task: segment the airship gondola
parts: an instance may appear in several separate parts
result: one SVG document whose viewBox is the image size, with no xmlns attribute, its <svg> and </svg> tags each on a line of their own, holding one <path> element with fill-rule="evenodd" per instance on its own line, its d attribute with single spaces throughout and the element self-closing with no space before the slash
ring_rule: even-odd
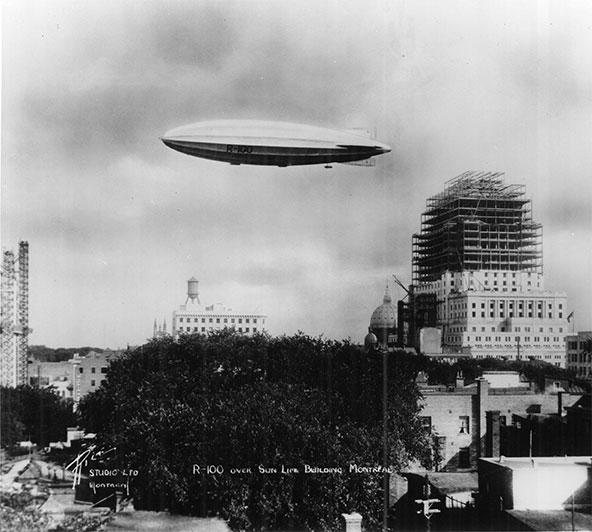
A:
<svg viewBox="0 0 592 532">
<path fill-rule="evenodd" d="M 260 165 L 286 167 L 287 166 L 338 163 L 361 164 L 372 157 L 392 151 L 390 147 L 358 133 L 284 122 L 229 120 L 201 122 L 175 128 L 165 133 L 161 139 L 165 145 L 175 150 L 192 156 L 239 165 Z"/>
</svg>

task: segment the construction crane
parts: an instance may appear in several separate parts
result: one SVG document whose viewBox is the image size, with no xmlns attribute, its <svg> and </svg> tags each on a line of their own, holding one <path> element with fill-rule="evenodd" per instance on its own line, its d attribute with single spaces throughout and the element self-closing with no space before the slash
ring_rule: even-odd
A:
<svg viewBox="0 0 592 532">
<path fill-rule="evenodd" d="M 392 274 L 394 281 L 398 286 L 404 290 L 406 294 L 404 298 L 402 299 L 405 299 L 405 297 L 409 296 L 409 291 L 407 287 L 399 280 L 395 274 Z"/>
</svg>

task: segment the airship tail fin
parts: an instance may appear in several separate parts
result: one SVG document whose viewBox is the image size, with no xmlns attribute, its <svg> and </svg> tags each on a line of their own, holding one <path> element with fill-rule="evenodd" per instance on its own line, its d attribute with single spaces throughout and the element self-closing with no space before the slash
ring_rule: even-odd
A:
<svg viewBox="0 0 592 532">
<path fill-rule="evenodd" d="M 377 164 L 373 158 L 368 158 L 370 159 L 358 160 L 359 161 L 340 162 L 340 164 L 369 167 L 373 167 Z"/>
</svg>

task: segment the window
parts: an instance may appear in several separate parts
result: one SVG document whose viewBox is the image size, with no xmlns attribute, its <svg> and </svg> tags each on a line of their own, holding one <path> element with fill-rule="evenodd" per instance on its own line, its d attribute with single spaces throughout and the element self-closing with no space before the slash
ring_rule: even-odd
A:
<svg viewBox="0 0 592 532">
<path fill-rule="evenodd" d="M 79 373 L 82 374 L 83 373 L 83 369 L 81 366 L 79 369 Z"/>
<path fill-rule="evenodd" d="M 423 416 L 421 417 L 420 418 L 422 428 L 429 432 L 430 430 L 431 432 L 432 424 L 432 420 L 431 416 Z"/>
<path fill-rule="evenodd" d="M 469 416 L 459 416 L 459 432 L 464 434 L 468 434 L 469 432 Z"/>
<path fill-rule="evenodd" d="M 107 367 L 101 367 L 101 372 L 102 374 L 106 374 L 107 372 Z"/>
<path fill-rule="evenodd" d="M 95 386 L 95 380 L 91 380 L 91 386 Z"/>
<path fill-rule="evenodd" d="M 470 454 L 469 447 L 464 447 L 459 449 L 459 460 L 458 464 L 459 468 L 464 469 L 469 468 L 470 466 Z"/>
</svg>

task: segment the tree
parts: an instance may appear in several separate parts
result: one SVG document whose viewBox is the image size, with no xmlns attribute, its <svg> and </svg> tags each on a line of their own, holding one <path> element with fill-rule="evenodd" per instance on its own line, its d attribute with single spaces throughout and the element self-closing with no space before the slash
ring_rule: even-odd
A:
<svg viewBox="0 0 592 532">
<path fill-rule="evenodd" d="M 1 446 L 8 446 L 13 445 L 19 441 L 28 439 L 42 446 L 47 446 L 50 441 L 59 441 L 65 439 L 67 427 L 76 425 L 76 418 L 72 411 L 72 404 L 62 399 L 54 390 L 47 388 L 36 388 L 25 385 L 14 388 L 0 387 L 0 402 L 3 406 L 0 412 L 1 432 Z"/>
<path fill-rule="evenodd" d="M 381 465 L 382 433 L 381 357 L 348 342 L 336 342 L 301 335 L 273 338 L 262 334 L 250 337 L 226 331 L 208 336 L 195 335 L 155 340 L 113 362 L 103 386 L 80 405 L 80 423 L 98 433 L 99 444 L 107 448 L 115 448 L 114 465 L 139 472 L 132 490 L 137 508 L 165 510 L 194 515 L 222 515 L 235 529 L 286 528 L 329 530 L 341 527 L 341 513 L 355 510 L 366 515 L 370 526 L 380 521 L 382 472 L 360 473 L 349 466 L 372 468 Z M 415 378 L 416 362 L 402 352 L 389 357 L 389 463 L 398 470 L 414 459 L 429 461 L 431 440 L 420 424 Z"/>
</svg>

